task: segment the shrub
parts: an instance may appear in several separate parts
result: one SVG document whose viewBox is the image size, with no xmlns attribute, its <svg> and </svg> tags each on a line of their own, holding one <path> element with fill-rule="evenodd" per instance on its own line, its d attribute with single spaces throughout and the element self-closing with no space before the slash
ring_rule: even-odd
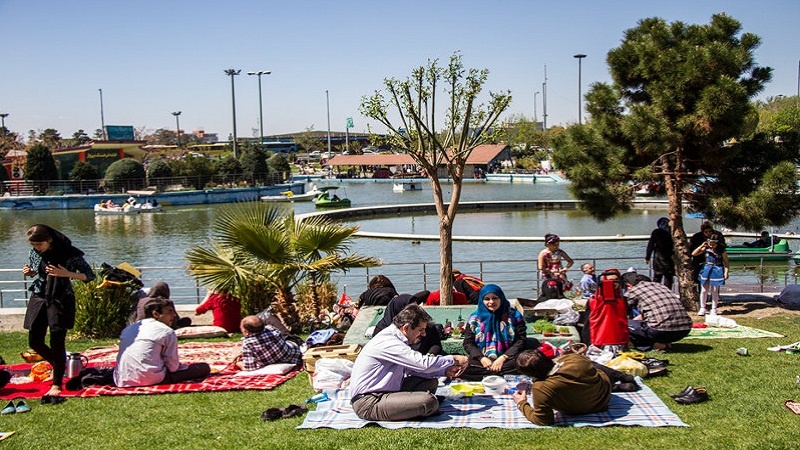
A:
<svg viewBox="0 0 800 450">
<path fill-rule="evenodd" d="M 145 179 L 145 171 L 143 165 L 139 162 L 130 158 L 124 158 L 124 159 L 116 161 L 109 166 L 105 174 L 104 183 L 107 190 L 120 191 L 124 188 L 128 190 L 133 189 L 142 189 Z"/>
<path fill-rule="evenodd" d="M 74 331 L 81 337 L 93 339 L 118 337 L 133 313 L 138 302 L 138 292 L 139 286 L 133 282 L 116 283 L 104 285 L 102 277 L 98 273 L 98 278 L 89 283 L 73 282 L 76 299 L 76 314 Z"/>
<path fill-rule="evenodd" d="M 92 180 L 96 180 L 100 178 L 100 174 L 98 169 L 93 165 L 89 163 L 83 161 L 79 161 L 75 163 L 70 172 L 70 179 L 75 181 Z"/>
</svg>

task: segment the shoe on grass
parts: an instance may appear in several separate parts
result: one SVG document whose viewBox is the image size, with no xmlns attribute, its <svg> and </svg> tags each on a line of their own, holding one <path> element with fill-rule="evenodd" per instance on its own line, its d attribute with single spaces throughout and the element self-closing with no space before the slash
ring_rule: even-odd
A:
<svg viewBox="0 0 800 450">
<path fill-rule="evenodd" d="M 12 414 L 16 412 L 16 409 L 14 404 L 13 401 L 9 401 L 9 402 L 0 412 L 3 415 Z"/>
<path fill-rule="evenodd" d="M 26 403 L 24 399 L 18 401 L 15 408 L 16 413 L 23 413 L 30 412 L 31 410 L 30 406 Z"/>
<path fill-rule="evenodd" d="M 702 317 L 706 315 L 706 309 L 704 308 L 700 308 L 698 311 L 697 315 Z"/>
</svg>

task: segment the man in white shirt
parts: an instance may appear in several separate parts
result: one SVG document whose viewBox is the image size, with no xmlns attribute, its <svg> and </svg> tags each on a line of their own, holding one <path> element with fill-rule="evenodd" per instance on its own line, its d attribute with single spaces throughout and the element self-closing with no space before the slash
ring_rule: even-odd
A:
<svg viewBox="0 0 800 450">
<path fill-rule="evenodd" d="M 468 359 L 464 355 L 442 356 L 423 355 L 409 347 L 425 336 L 427 324 L 433 319 L 418 305 L 412 303 L 395 316 L 392 324 L 373 337 L 360 352 L 354 364 L 351 379 L 352 405 L 356 414 L 363 419 L 385 421 L 410 419 L 416 417 L 426 417 L 436 414 L 439 409 L 439 402 L 434 394 L 438 384 L 437 378 L 442 376 L 455 377 L 466 368 Z"/>
<path fill-rule="evenodd" d="M 148 386 L 158 384 L 172 384 L 206 376 L 211 372 L 207 363 L 197 363 L 189 365 L 179 364 L 177 336 L 171 326 L 177 315 L 171 301 L 162 297 L 155 297 L 147 302 L 144 307 L 146 318 L 127 327 L 122 332 L 120 338 L 120 348 L 113 378 L 116 386 L 125 387 Z"/>
</svg>

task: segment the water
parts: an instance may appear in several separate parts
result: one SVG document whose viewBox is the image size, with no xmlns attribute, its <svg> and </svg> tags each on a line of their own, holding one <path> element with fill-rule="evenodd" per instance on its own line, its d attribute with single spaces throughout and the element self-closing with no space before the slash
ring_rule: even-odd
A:
<svg viewBox="0 0 800 450">
<path fill-rule="evenodd" d="M 207 241 L 215 213 L 226 205 L 171 206 L 160 213 L 125 216 L 95 216 L 92 210 L 0 211 L 0 243 L 5 252 L 0 269 L 20 269 L 26 261 L 30 246 L 24 234 L 32 223 L 45 223 L 64 232 L 83 251 L 91 264 L 128 262 L 137 267 L 186 267 L 184 256 L 187 249 Z M 649 235 L 657 219 L 666 213 L 664 208 L 634 210 L 609 221 L 599 223 L 580 210 L 516 211 L 461 214 L 456 217 L 454 235 L 530 236 L 541 237 L 549 231 L 565 236 Z M 482 269 L 494 274 L 496 282 L 513 287 L 513 295 L 531 297 L 536 286 L 535 261 L 542 243 L 453 242 L 453 259 L 462 272 L 478 275 Z M 439 241 L 423 241 L 415 245 L 408 241 L 358 238 L 350 248 L 361 255 L 374 256 L 389 264 L 430 262 L 425 271 L 425 289 L 434 290 L 438 282 Z M 394 193 L 391 182 L 370 180 L 348 181 L 329 180 L 317 184 L 342 186 L 338 193 L 351 199 L 354 207 L 391 204 L 432 203 L 432 193 L 428 184 L 423 184 L 423 191 Z M 466 182 L 462 194 L 462 201 L 570 199 L 566 184 L 547 183 L 527 184 L 472 183 Z M 613 265 L 625 269 L 629 264 L 644 268 L 645 241 L 620 242 L 564 242 L 561 247 L 575 259 L 575 268 L 596 258 L 636 258 L 636 260 L 612 260 L 598 265 L 599 269 Z M 357 221 L 363 231 L 375 231 L 438 235 L 438 221 L 435 215 L 415 214 L 410 216 L 377 218 Z M 419 269 L 400 266 L 389 272 L 380 268 L 371 269 L 371 274 L 387 273 L 401 291 L 414 292 L 421 290 Z M 161 278 L 186 280 L 176 301 L 181 302 L 181 296 L 194 301 L 198 293 L 190 277 L 182 269 L 170 273 L 161 270 L 143 274 L 146 284 Z M 335 278 L 339 285 L 350 284 L 348 291 L 354 297 L 364 288 L 368 275 L 361 271 L 353 271 L 346 276 Z M 317 211 L 311 201 L 285 205 L 299 214 Z M 527 262 L 490 266 L 479 262 L 489 260 L 523 260 Z M 699 229 L 700 219 L 687 219 L 684 224 L 689 234 Z M 21 279 L 19 273 L 0 272 L 0 282 Z M 778 263 L 778 271 L 785 270 L 791 263 Z M 445 185 L 445 194 L 449 197 L 451 186 Z M 18 306 L 5 301 L 5 306 Z"/>
</svg>

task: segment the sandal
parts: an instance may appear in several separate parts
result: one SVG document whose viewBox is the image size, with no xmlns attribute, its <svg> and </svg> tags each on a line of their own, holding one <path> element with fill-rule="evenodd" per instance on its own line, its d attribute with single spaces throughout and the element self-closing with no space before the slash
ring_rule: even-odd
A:
<svg viewBox="0 0 800 450">
<path fill-rule="evenodd" d="M 284 411 L 282 408 L 270 408 L 263 412 L 261 416 L 262 420 L 267 421 L 273 421 L 279 419 L 283 417 Z"/>
<path fill-rule="evenodd" d="M 800 402 L 799 402 L 792 400 L 788 400 L 784 402 L 785 406 L 796 415 L 800 415 Z"/>
<path fill-rule="evenodd" d="M 56 405 L 64 402 L 67 400 L 65 397 L 58 395 L 44 395 L 40 400 L 40 404 L 44 405 L 48 404 L 52 405 Z"/>
<path fill-rule="evenodd" d="M 292 404 L 294 405 L 290 405 L 283 411 L 282 418 L 288 418 L 297 417 L 309 411 L 305 406 Z"/>
</svg>

